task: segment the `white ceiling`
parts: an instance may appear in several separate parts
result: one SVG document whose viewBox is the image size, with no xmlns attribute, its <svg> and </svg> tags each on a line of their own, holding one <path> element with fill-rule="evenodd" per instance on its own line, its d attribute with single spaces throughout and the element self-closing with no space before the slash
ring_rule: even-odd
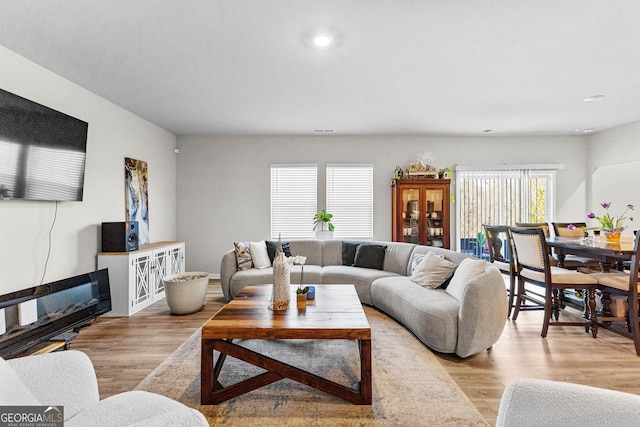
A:
<svg viewBox="0 0 640 427">
<path fill-rule="evenodd" d="M 576 135 L 575 128 L 594 128 L 596 132 L 640 119 L 640 1 L 636 0 L 211 0 L 0 0 L 0 44 L 130 111 L 178 135 L 197 134 L 313 134 L 313 129 L 333 129 L 337 135 L 403 134 L 477 135 L 490 128 L 493 135 Z M 309 46 L 309 36 L 318 30 L 332 31 L 337 42 L 331 49 L 317 50 Z M 605 94 L 603 102 L 583 102 L 587 96 Z"/>
</svg>

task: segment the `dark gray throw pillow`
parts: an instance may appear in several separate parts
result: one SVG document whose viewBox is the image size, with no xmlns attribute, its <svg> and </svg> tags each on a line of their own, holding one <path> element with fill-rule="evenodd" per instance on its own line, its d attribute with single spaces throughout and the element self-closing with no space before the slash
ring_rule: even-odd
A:
<svg viewBox="0 0 640 427">
<path fill-rule="evenodd" d="M 357 247 L 361 245 L 361 242 L 347 241 L 342 241 L 342 264 L 348 266 L 353 266 L 354 264 L 356 251 Z"/>
<path fill-rule="evenodd" d="M 272 265 L 274 260 L 277 248 L 277 241 L 265 241 L 267 252 L 271 263 Z M 289 245 L 289 242 L 282 242 L 283 251 L 286 257 L 291 257 L 291 253 Z"/>
<path fill-rule="evenodd" d="M 387 246 L 371 244 L 362 244 L 357 247 L 354 262 L 354 266 L 359 267 L 383 270 L 384 259 Z"/>
</svg>

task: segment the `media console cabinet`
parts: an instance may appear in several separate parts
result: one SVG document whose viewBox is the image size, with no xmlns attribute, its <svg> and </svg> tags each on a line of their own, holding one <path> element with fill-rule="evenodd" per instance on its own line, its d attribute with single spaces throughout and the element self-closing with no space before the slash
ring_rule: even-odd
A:
<svg viewBox="0 0 640 427">
<path fill-rule="evenodd" d="M 105 315 L 109 316 L 129 316 L 153 303 L 165 297 L 163 277 L 184 272 L 185 252 L 185 242 L 173 241 L 165 241 L 140 246 L 139 250 L 128 252 L 98 252 L 98 269 L 107 268 L 109 272 L 111 289 L 112 311 Z"/>
</svg>

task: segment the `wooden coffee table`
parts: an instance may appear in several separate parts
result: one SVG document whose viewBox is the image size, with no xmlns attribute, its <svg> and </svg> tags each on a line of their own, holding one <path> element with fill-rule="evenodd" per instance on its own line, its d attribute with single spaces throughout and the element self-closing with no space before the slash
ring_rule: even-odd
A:
<svg viewBox="0 0 640 427">
<path fill-rule="evenodd" d="M 217 404 L 283 379 L 288 378 L 356 404 L 370 405 L 372 401 L 371 330 L 353 285 L 316 285 L 316 296 L 302 312 L 296 308 L 295 286 L 291 287 L 291 305 L 286 311 L 273 311 L 268 308 L 271 292 L 271 285 L 246 286 L 243 291 L 227 304 L 202 327 L 201 384 L 201 404 Z M 334 339 L 357 340 L 359 345 L 360 365 L 361 370 L 359 383 L 352 388 L 340 384 L 232 343 L 232 339 L 262 339 L 266 340 L 299 339 Z M 226 387 L 219 384 L 218 379 L 227 355 L 265 369 L 264 373 Z M 214 349 L 221 352 L 214 367 Z"/>
</svg>

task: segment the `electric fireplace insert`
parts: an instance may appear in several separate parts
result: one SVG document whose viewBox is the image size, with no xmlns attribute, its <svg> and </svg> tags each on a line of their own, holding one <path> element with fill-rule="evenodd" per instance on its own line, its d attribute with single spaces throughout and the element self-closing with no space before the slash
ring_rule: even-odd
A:
<svg viewBox="0 0 640 427">
<path fill-rule="evenodd" d="M 96 317 L 111 310 L 111 302 L 109 278 L 107 269 L 100 270 L 26 289 L 0 296 L 0 357 L 10 358 L 22 353 L 42 342 L 49 340 L 66 332 L 75 331 L 90 324 Z"/>
</svg>

